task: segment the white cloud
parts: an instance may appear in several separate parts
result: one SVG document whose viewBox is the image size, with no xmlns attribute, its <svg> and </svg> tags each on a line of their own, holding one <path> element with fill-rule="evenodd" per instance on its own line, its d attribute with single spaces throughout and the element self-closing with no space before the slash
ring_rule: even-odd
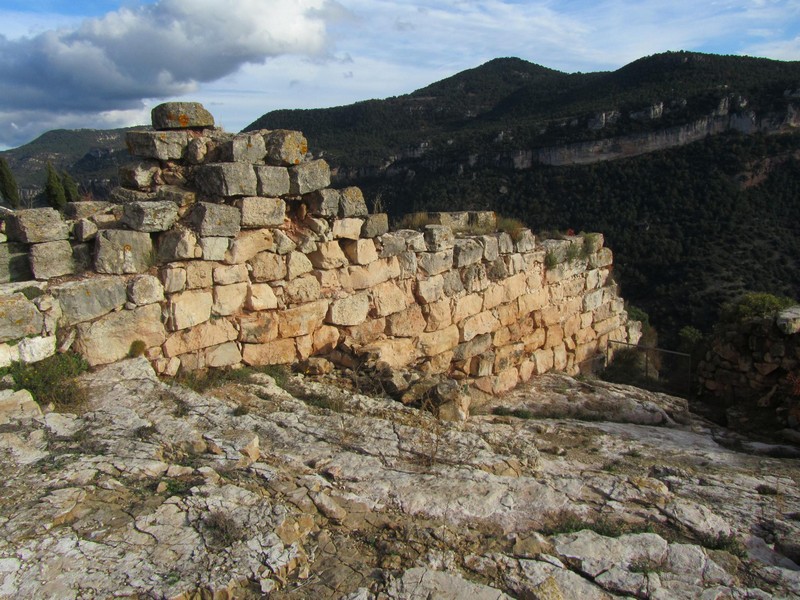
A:
<svg viewBox="0 0 800 600">
<path fill-rule="evenodd" d="M 196 91 L 200 84 L 214 81 L 236 72 L 242 65 L 263 63 L 267 59 L 287 54 L 320 55 L 327 48 L 326 19 L 342 12 L 342 6 L 329 0 L 238 0 L 233 3 L 223 3 L 218 0 L 159 0 L 155 3 L 120 9 L 101 17 L 84 20 L 77 26 L 49 30 L 35 35 L 10 39 L 0 35 L 0 79 L 4 84 L 4 92 L 0 97 L 0 113 L 12 113 L 22 111 L 32 115 L 34 123 L 57 119 L 51 113 L 79 114 L 141 109 L 143 99 L 170 97 Z M 20 136 L 6 137 L 8 129 L 0 123 L 0 144 L 23 140 Z"/>
<path fill-rule="evenodd" d="M 0 38 L 0 77 L 7 92 L 0 99 L 0 144 L 27 140 L 4 125 L 2 114 L 38 108 L 38 113 L 26 112 L 40 128 L 59 119 L 60 112 L 89 121 L 96 111 L 116 111 L 131 115 L 167 98 L 203 101 L 227 129 L 238 130 L 271 109 L 331 106 L 406 93 L 499 56 L 514 56 L 566 72 L 616 69 L 642 56 L 668 50 L 694 50 L 800 60 L 800 0 L 721 0 L 712 2 L 647 0 L 346 0 L 157 0 L 150 4 L 129 4 L 140 0 L 129 0 L 128 7 L 102 16 L 27 36 Z M 25 132 L 37 129 L 16 118 Z M 22 29 L 0 24 L 0 32 Z"/>
</svg>

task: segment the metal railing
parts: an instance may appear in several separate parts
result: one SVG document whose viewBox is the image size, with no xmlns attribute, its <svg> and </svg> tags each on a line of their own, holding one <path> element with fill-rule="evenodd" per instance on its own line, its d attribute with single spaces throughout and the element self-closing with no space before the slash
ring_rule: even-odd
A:
<svg viewBox="0 0 800 600">
<path fill-rule="evenodd" d="M 605 358 L 605 372 L 612 375 L 615 381 L 622 383 L 627 383 L 648 389 L 679 395 L 689 398 L 693 393 L 694 367 L 691 354 L 677 351 L 654 347 L 646 347 L 620 341 L 609 340 Z M 614 362 L 613 357 L 614 349 L 612 345 L 633 350 L 642 357 L 637 364 L 626 364 L 625 368 L 613 369 Z"/>
</svg>

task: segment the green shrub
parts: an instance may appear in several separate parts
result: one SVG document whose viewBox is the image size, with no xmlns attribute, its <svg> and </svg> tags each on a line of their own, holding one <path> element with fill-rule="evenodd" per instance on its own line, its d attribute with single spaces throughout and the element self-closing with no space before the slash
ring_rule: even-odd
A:
<svg viewBox="0 0 800 600">
<path fill-rule="evenodd" d="M 527 227 L 523 222 L 517 219 L 498 215 L 497 220 L 497 230 L 507 233 L 516 243 L 521 237 L 523 232 Z"/>
<path fill-rule="evenodd" d="M 723 305 L 720 316 L 721 321 L 729 323 L 737 323 L 749 319 L 771 317 L 781 310 L 796 305 L 796 300 L 783 296 L 776 296 L 768 293 L 758 292 L 749 292 L 734 300 Z"/>
<path fill-rule="evenodd" d="M 531 419 L 535 416 L 533 412 L 527 409 L 519 408 L 512 409 L 507 407 L 499 406 L 492 409 L 492 414 L 499 416 L 513 416 L 517 418 L 524 419 Z"/>
<path fill-rule="evenodd" d="M 626 309 L 629 319 L 636 321 L 640 321 L 644 325 L 649 325 L 649 315 L 643 310 L 633 305 L 628 305 Z"/>
<path fill-rule="evenodd" d="M 545 268 L 548 270 L 555 268 L 558 264 L 558 258 L 555 252 L 549 249 L 546 253 L 544 261 Z"/>
<path fill-rule="evenodd" d="M 580 247 L 575 244 L 570 244 L 567 248 L 565 258 L 568 263 L 571 263 L 577 260 L 581 255 L 582 251 Z"/>
<path fill-rule="evenodd" d="M 45 405 L 51 403 L 60 409 L 73 408 L 81 403 L 85 398 L 85 394 L 74 378 L 87 370 L 88 365 L 81 355 L 71 352 L 56 354 L 36 363 L 29 364 L 18 362 L 14 363 L 5 369 L 0 370 L 0 375 L 10 374 L 14 381 L 14 390 L 27 389 L 33 396 L 39 404 Z"/>
<path fill-rule="evenodd" d="M 395 230 L 404 229 L 408 229 L 419 230 L 423 229 L 426 225 L 433 224 L 433 220 L 427 212 L 417 212 L 403 215 L 396 223 L 394 227 Z"/>
<path fill-rule="evenodd" d="M 142 340 L 136 340 L 131 343 L 128 355 L 130 358 L 142 356 L 145 352 L 147 348 L 146 343 Z"/>
<path fill-rule="evenodd" d="M 595 248 L 598 244 L 600 236 L 598 233 L 584 233 L 583 236 L 583 240 L 580 252 L 580 258 L 587 258 L 593 253 Z"/>
</svg>

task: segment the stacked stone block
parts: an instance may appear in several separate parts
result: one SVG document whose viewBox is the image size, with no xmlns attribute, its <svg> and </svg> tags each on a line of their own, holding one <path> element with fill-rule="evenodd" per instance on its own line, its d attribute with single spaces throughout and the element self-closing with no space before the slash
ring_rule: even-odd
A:
<svg viewBox="0 0 800 600">
<path fill-rule="evenodd" d="M 41 339 L 42 353 L 54 352 L 57 328 L 62 349 L 71 345 L 96 366 L 126 357 L 134 340 L 144 342 L 146 354 L 160 373 L 238 365 L 290 364 L 314 356 L 326 356 L 345 365 L 367 361 L 376 366 L 450 374 L 491 393 L 501 393 L 536 374 L 555 369 L 575 373 L 612 340 L 635 341 L 638 332 L 628 321 L 615 285 L 609 282 L 611 255 L 597 235 L 584 257 L 568 261 L 568 246 L 583 243 L 583 237 L 539 243 L 528 229 L 515 238 L 493 230 L 496 220 L 492 212 L 434 213 L 425 229 L 389 232 L 386 214 L 370 214 L 359 188 L 331 189 L 329 165 L 311 157 L 301 132 L 264 130 L 233 135 L 213 128 L 213 120 L 198 104 L 167 104 L 153 110 L 154 131 L 129 133 L 128 146 L 137 161 L 121 169 L 122 187 L 113 191 L 111 204 L 77 203 L 68 209 L 65 219 L 50 208 L 19 212 L 8 224 L 7 256 L 24 246 L 33 276 L 41 281 L 31 300 L 12 285 L 0 301 L 0 312 L 24 316 L 25 325 L 0 327 L 0 365 L 22 355 L 20 338 Z M 66 281 L 62 280 L 88 267 L 92 273 Z M 544 268 L 547 253 L 556 257 L 557 265 Z"/>
</svg>

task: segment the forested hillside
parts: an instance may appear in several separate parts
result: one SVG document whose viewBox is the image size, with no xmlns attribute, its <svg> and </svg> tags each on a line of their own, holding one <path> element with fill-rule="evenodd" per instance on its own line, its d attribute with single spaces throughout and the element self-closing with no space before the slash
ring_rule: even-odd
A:
<svg viewBox="0 0 800 600">
<path fill-rule="evenodd" d="M 677 52 L 643 58 L 612 73 L 565 74 L 516 59 L 498 59 L 401 97 L 330 109 L 272 112 L 260 118 L 248 128 L 299 128 L 308 136 L 310 147 L 321 151 L 336 169 L 338 183 L 361 185 L 369 199 L 396 215 L 411 211 L 486 208 L 523 219 L 536 231 L 572 229 L 603 232 L 616 256 L 617 276 L 626 298 L 647 311 L 669 345 L 684 324 L 710 330 L 721 304 L 748 289 L 800 297 L 800 202 L 800 134 L 794 134 L 800 102 L 800 63 Z M 650 135 L 671 130 L 679 140 L 699 122 L 718 135 L 626 159 L 556 167 L 536 163 L 536 150 L 605 139 L 635 146 Z"/>
</svg>

